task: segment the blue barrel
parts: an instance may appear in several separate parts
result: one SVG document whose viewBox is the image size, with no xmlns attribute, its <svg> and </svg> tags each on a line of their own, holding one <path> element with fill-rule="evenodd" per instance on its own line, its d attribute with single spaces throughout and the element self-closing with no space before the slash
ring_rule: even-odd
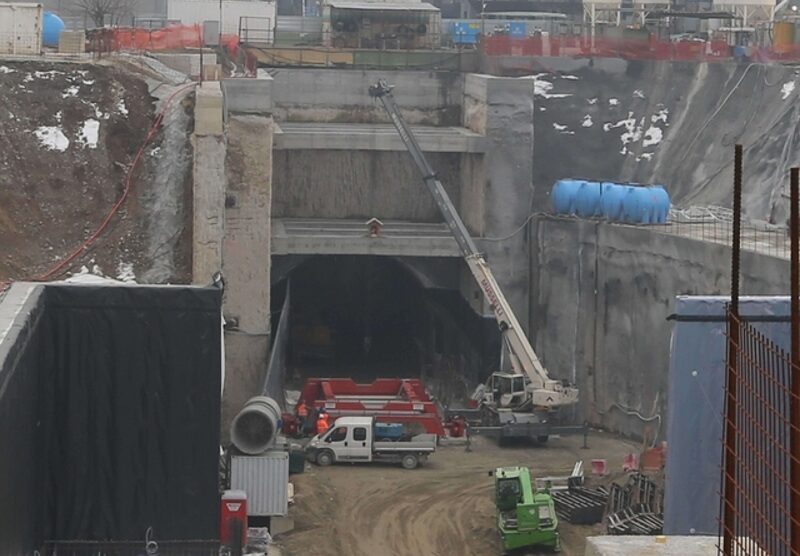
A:
<svg viewBox="0 0 800 556">
<path fill-rule="evenodd" d="M 577 193 L 575 206 L 577 214 L 584 218 L 588 218 L 601 215 L 601 209 L 600 200 L 602 187 L 600 182 L 583 181 Z"/>
<path fill-rule="evenodd" d="M 662 185 L 655 185 L 650 188 L 652 193 L 654 202 L 655 204 L 653 212 L 653 223 L 666 223 L 671 204 L 669 194 Z"/>
<path fill-rule="evenodd" d="M 629 186 L 623 201 L 623 220 L 628 223 L 635 224 L 650 224 L 651 213 L 649 197 L 644 187 Z"/>
<path fill-rule="evenodd" d="M 50 47 L 58 47 L 59 36 L 65 27 L 63 20 L 58 16 L 52 12 L 45 12 L 43 18 L 43 23 L 42 40 L 44 45 Z"/>
<path fill-rule="evenodd" d="M 582 183 L 580 181 L 569 179 L 562 179 L 555 183 L 551 192 L 551 201 L 553 209 L 556 214 L 571 215 L 575 215 L 575 206 L 577 193 Z"/>
<path fill-rule="evenodd" d="M 627 192 L 626 187 L 618 184 L 607 182 L 602 183 L 602 192 L 600 201 L 601 209 L 601 213 L 603 217 L 611 221 L 618 221 L 622 219 L 623 209 L 623 202 Z"/>
</svg>

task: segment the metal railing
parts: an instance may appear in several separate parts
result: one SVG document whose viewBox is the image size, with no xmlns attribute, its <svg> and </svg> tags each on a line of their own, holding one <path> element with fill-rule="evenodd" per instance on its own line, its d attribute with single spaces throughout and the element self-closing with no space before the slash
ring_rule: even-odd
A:
<svg viewBox="0 0 800 556">
<path fill-rule="evenodd" d="M 730 245 L 733 234 L 733 218 L 731 209 L 715 206 L 693 207 L 685 209 L 671 209 L 667 223 L 646 226 L 656 231 L 700 241 Z M 785 259 L 790 257 L 790 245 L 787 227 L 759 221 L 742 221 L 741 234 L 741 247 L 745 250 Z"/>
<path fill-rule="evenodd" d="M 725 442 L 725 483 L 729 488 L 721 499 L 721 508 L 725 517 L 720 523 L 720 550 L 725 554 L 790 556 L 798 554 L 799 547 L 792 547 L 790 536 L 792 514 L 789 500 L 792 490 L 800 487 L 791 483 L 790 434 L 798 426 L 790 422 L 792 363 L 791 356 L 756 328 L 729 310 L 727 333 L 729 341 L 727 399 L 727 407 L 731 407 L 730 392 L 734 392 L 733 411 L 726 410 L 725 424 L 734 434 Z"/>
</svg>

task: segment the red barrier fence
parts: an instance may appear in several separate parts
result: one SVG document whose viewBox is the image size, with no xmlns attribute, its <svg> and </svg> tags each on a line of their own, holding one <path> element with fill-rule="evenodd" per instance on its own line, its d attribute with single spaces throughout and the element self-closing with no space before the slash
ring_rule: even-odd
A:
<svg viewBox="0 0 800 556">
<path fill-rule="evenodd" d="M 89 32 L 90 50 L 103 52 L 116 51 L 156 51 L 179 50 L 191 48 L 200 48 L 203 43 L 203 32 L 201 24 L 193 25 L 176 25 L 154 30 L 140 28 L 124 27 L 109 29 L 101 29 Z M 221 44 L 231 52 L 235 54 L 238 48 L 239 40 L 238 35 L 221 35 L 220 40 Z"/>
<path fill-rule="evenodd" d="M 724 40 L 698 41 L 677 41 L 659 40 L 652 36 L 649 40 L 623 39 L 600 37 L 593 38 L 580 36 L 528 37 L 520 38 L 503 35 L 485 36 L 480 43 L 484 53 L 489 56 L 543 56 L 566 57 L 611 57 L 638 60 L 705 61 L 728 60 L 737 57 L 746 57 L 755 61 L 793 61 L 800 60 L 800 45 L 783 45 L 778 53 L 769 48 L 753 47 L 732 47 Z"/>
</svg>

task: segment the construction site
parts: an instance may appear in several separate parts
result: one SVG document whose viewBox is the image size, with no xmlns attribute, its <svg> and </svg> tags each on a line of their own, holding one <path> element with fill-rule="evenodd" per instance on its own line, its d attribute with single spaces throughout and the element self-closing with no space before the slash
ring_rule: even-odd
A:
<svg viewBox="0 0 800 556">
<path fill-rule="evenodd" d="M 0 509 L 0 556 L 269 555 L 273 556 L 564 555 L 800 555 L 800 89 L 800 31 L 795 0 L 633 0 L 362 1 L 340 0 L 49 0 L 44 3 L 0 3 Z"/>
</svg>

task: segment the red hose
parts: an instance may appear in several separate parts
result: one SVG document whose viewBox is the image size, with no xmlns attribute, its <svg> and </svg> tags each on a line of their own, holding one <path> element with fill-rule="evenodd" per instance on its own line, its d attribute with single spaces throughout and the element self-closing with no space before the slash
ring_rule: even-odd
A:
<svg viewBox="0 0 800 556">
<path fill-rule="evenodd" d="M 106 229 L 113 218 L 127 199 L 134 184 L 133 177 L 145 150 L 157 133 L 167 111 L 171 106 L 177 94 L 196 84 L 191 83 L 177 89 L 168 97 L 157 114 L 142 144 L 138 150 L 133 161 L 126 174 L 124 190 L 121 196 L 111 208 L 103 220 L 93 233 L 74 250 L 71 254 L 47 271 L 32 278 L 33 281 L 46 281 L 55 276 L 90 247 Z M 0 291 L 7 287 L 11 282 L 0 283 Z"/>
</svg>

